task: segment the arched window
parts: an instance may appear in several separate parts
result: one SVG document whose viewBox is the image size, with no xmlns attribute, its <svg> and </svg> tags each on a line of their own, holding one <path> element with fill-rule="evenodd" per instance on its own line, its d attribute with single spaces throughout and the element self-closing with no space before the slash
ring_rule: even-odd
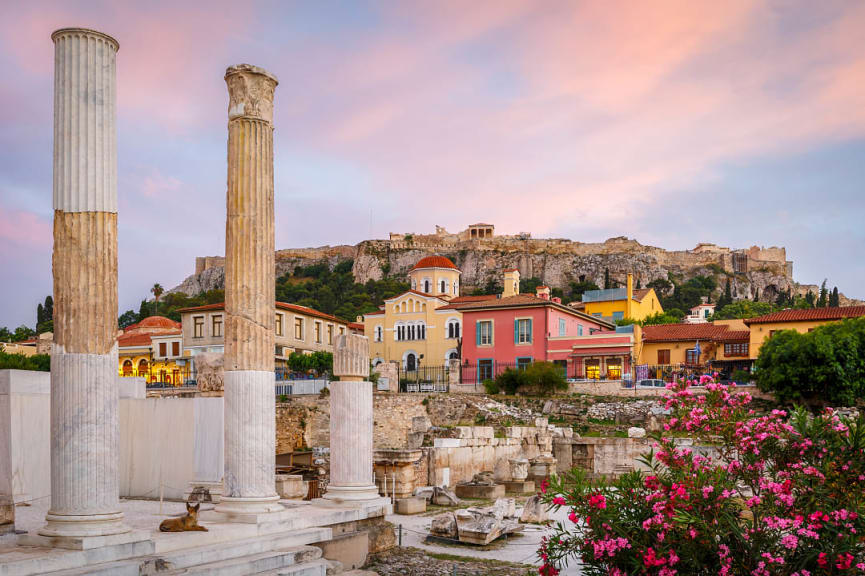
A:
<svg viewBox="0 0 865 576">
<path fill-rule="evenodd" d="M 372 361 L 372 366 L 375 367 L 383 363 L 383 359 L 378 357 Z"/>
<path fill-rule="evenodd" d="M 383 339 L 383 330 L 382 326 L 379 325 L 375 327 L 375 341 L 380 343 Z"/>
<path fill-rule="evenodd" d="M 425 278 L 423 281 L 424 288 L 423 291 L 425 293 L 430 293 L 431 291 L 431 281 L 429 278 Z"/>
<path fill-rule="evenodd" d="M 132 376 L 133 368 L 133 364 L 131 360 L 127 359 L 123 362 L 123 376 Z"/>
<path fill-rule="evenodd" d="M 447 284 L 446 280 L 442 279 L 440 282 L 440 293 L 446 293 L 447 291 Z"/>
<path fill-rule="evenodd" d="M 455 318 L 452 318 L 447 321 L 446 329 L 447 331 L 447 338 L 452 339 L 456 339 L 460 337 L 460 324 L 459 320 Z"/>
<path fill-rule="evenodd" d="M 405 365 L 406 371 L 415 371 L 417 368 L 417 358 L 415 354 L 410 352 L 406 356 Z"/>
<path fill-rule="evenodd" d="M 412 278 L 411 281 L 411 288 L 412 290 L 416 290 L 417 288 L 417 280 L 414 278 Z"/>
<path fill-rule="evenodd" d="M 421 340 L 425 339 L 425 324 L 421 321 L 417 326 L 417 332 L 416 337 Z"/>
<path fill-rule="evenodd" d="M 401 310 L 404 314 L 407 310 L 407 306 L 405 301 L 403 301 L 401 305 Z"/>
<path fill-rule="evenodd" d="M 455 280 L 452 286 L 452 291 L 454 295 L 457 295 L 458 284 Z"/>
<path fill-rule="evenodd" d="M 446 360 L 454 360 L 459 358 L 458 354 L 456 350 L 452 350 L 448 352 Z"/>
<path fill-rule="evenodd" d="M 147 360 L 143 359 L 138 362 L 138 376 L 148 376 L 149 368 Z"/>
</svg>

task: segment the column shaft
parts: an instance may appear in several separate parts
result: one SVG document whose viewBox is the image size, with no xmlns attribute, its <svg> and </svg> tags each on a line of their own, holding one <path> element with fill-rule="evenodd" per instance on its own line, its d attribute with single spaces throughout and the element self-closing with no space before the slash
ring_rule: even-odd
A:
<svg viewBox="0 0 865 576">
<path fill-rule="evenodd" d="M 123 525 L 118 496 L 117 344 L 117 240 L 115 62 L 118 43 L 100 32 L 80 29 L 62 29 L 51 35 L 55 45 L 54 203 L 54 340 L 51 357 L 51 505 L 40 535 L 78 537 L 117 534 L 130 531 Z"/>
<path fill-rule="evenodd" d="M 274 321 L 275 305 L 273 150 L 272 102 L 277 80 L 264 70 L 247 64 L 228 68 L 225 77 L 229 92 L 227 219 L 226 228 L 225 296 L 226 300 L 224 398 L 225 406 L 225 469 L 222 501 L 216 509 L 221 512 L 257 513 L 281 510 L 275 488 Z"/>
</svg>

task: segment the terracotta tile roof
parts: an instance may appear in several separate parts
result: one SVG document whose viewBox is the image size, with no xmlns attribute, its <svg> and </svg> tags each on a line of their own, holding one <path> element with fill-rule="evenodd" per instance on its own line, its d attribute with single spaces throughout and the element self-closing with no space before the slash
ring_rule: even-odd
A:
<svg viewBox="0 0 865 576">
<path fill-rule="evenodd" d="M 646 288 L 644 289 L 639 289 L 633 290 L 633 300 L 640 302 L 653 288 Z"/>
<path fill-rule="evenodd" d="M 138 333 L 134 332 L 120 335 L 118 338 L 118 347 L 122 348 L 125 347 L 149 347 L 151 344 L 151 340 L 152 334 L 148 333 Z"/>
<path fill-rule="evenodd" d="M 347 324 L 347 322 L 335 316 L 307 307 L 296 304 L 276 301 L 275 307 L 279 309 L 293 311 L 328 320 L 343 324 Z M 223 301 L 222 303 L 218 303 L 180 309 L 180 312 L 192 312 L 216 310 L 223 310 L 225 306 Z"/>
<path fill-rule="evenodd" d="M 746 342 L 750 340 L 750 330 L 729 330 L 721 333 L 717 340 L 721 342 Z"/>
<path fill-rule="evenodd" d="M 378 311 L 371 312 L 364 314 L 364 316 L 377 315 L 384 315 L 386 311 L 382 310 L 378 310 Z"/>
<path fill-rule="evenodd" d="M 436 255 L 428 256 L 420 259 L 411 270 L 414 270 L 428 268 L 446 268 L 459 270 L 457 266 L 447 257 Z"/>
<path fill-rule="evenodd" d="M 865 316 L 865 306 L 849 306 L 845 307 L 835 307 L 804 309 L 789 309 L 757 317 L 743 320 L 746 325 L 754 324 L 775 323 L 806 321 L 824 321 L 839 320 L 847 318 L 856 318 Z"/>
<path fill-rule="evenodd" d="M 410 289 L 395 296 L 386 299 L 385 302 L 390 302 L 395 300 L 409 293 L 413 294 L 427 298 L 434 298 L 443 301 L 447 302 L 445 295 L 434 295 L 422 292 L 417 290 Z"/>
<path fill-rule="evenodd" d="M 508 269 L 502 271 L 504 272 L 517 272 L 519 271 L 518 268 L 510 268 Z"/>
<path fill-rule="evenodd" d="M 449 300 L 450 305 L 451 304 L 467 302 L 475 302 L 488 300 L 497 299 L 497 295 L 468 295 L 466 296 L 461 296 L 455 297 Z"/>
<path fill-rule="evenodd" d="M 725 341 L 732 334 L 736 334 L 741 331 L 730 331 L 728 325 L 700 324 L 694 324 L 681 323 L 677 324 L 651 325 L 643 327 L 643 340 L 647 342 L 664 342 L 705 340 L 716 341 Z M 750 336 L 744 336 L 741 340 L 746 340 Z M 744 334 L 750 334 L 747 330 Z"/>
<path fill-rule="evenodd" d="M 567 305 L 575 309 L 580 310 L 584 310 L 585 308 L 585 303 L 581 302 L 572 302 Z"/>
<path fill-rule="evenodd" d="M 364 332 L 365 328 L 363 323 L 355 322 L 351 322 L 347 324 L 347 328 L 361 332 Z"/>
<path fill-rule="evenodd" d="M 177 329 L 181 328 L 181 323 L 162 316 L 150 316 L 131 326 L 127 327 L 127 331 L 132 328 L 154 328 Z"/>
</svg>

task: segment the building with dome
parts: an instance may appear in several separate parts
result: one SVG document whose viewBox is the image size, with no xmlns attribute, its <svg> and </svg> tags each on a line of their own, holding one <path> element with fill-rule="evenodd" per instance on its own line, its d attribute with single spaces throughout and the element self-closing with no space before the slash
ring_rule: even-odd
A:
<svg viewBox="0 0 865 576">
<path fill-rule="evenodd" d="M 120 376 L 131 377 L 144 377 L 148 384 L 160 383 L 177 386 L 182 385 L 189 375 L 188 360 L 183 358 L 183 353 L 181 323 L 162 316 L 151 316 L 125 328 L 118 338 L 118 368 Z"/>
<path fill-rule="evenodd" d="M 381 310 L 363 315 L 364 331 L 370 342 L 370 357 L 374 365 L 384 362 L 397 362 L 403 371 L 414 372 L 420 367 L 441 367 L 450 359 L 458 359 L 462 330 L 461 314 L 455 310 L 440 310 L 450 303 L 464 300 L 460 295 L 460 270 L 451 260 L 443 256 L 434 255 L 422 258 L 408 273 L 411 289 L 385 301 Z"/>
</svg>

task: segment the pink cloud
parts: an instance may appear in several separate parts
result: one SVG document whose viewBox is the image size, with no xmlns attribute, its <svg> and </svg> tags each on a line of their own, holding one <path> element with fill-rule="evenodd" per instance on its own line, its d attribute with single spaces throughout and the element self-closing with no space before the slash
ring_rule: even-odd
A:
<svg viewBox="0 0 865 576">
<path fill-rule="evenodd" d="M 142 195 L 148 198 L 157 199 L 164 199 L 181 190 L 183 183 L 175 177 L 162 175 L 158 169 L 152 169 L 149 175 L 145 176 L 142 180 L 140 186 L 140 190 Z"/>
<path fill-rule="evenodd" d="M 8 209 L 0 206 L 0 246 L 5 245 L 8 250 L 43 251 L 51 248 L 53 241 L 53 234 L 51 222 L 33 212 Z"/>
</svg>

